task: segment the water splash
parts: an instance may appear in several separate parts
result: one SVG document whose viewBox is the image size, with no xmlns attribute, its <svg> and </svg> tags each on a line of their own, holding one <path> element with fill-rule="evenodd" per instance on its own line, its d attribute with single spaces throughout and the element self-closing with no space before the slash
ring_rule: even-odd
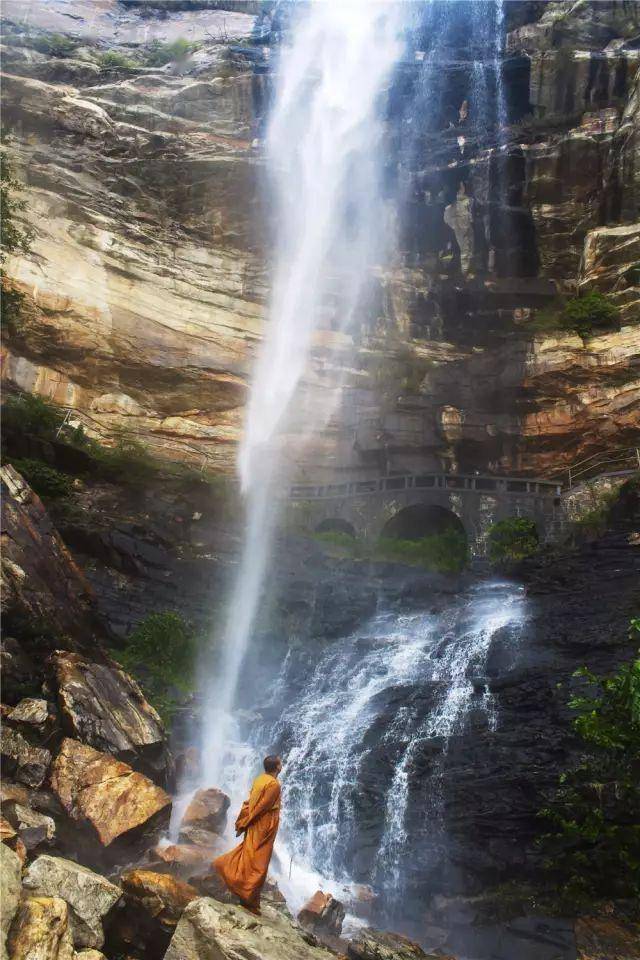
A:
<svg viewBox="0 0 640 960">
<path fill-rule="evenodd" d="M 278 494 L 287 479 L 288 463 L 283 451 L 284 432 L 291 427 L 294 410 L 296 436 L 317 434 L 331 415 L 337 390 L 327 392 L 322 402 L 308 403 L 301 386 L 308 373 L 310 352 L 316 331 L 327 324 L 329 303 L 340 304 L 328 321 L 332 330 L 348 330 L 372 267 L 382 259 L 385 247 L 385 212 L 381 189 L 383 120 L 380 101 L 402 47 L 399 37 L 400 6 L 354 2 L 300 4 L 296 9 L 290 44 L 284 43 L 276 70 L 275 98 L 266 140 L 266 154 L 275 206 L 277 252 L 268 322 L 254 375 L 239 459 L 241 486 L 246 499 L 246 530 L 244 546 L 228 612 L 220 663 L 214 668 L 217 679 L 207 693 L 207 705 L 202 732 L 203 782 L 224 784 L 224 750 L 232 735 L 230 712 L 235 699 L 241 667 L 258 612 L 278 511 Z"/>
</svg>

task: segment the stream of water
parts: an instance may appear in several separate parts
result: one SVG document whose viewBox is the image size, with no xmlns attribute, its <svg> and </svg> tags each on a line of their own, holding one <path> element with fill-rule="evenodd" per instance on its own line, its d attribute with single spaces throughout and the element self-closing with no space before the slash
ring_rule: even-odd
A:
<svg viewBox="0 0 640 960">
<path fill-rule="evenodd" d="M 302 677 L 295 657 L 286 658 L 261 717 L 248 724 L 233 714 L 241 668 L 263 599 L 265 578 L 278 521 L 277 492 L 288 480 L 290 453 L 284 441 L 318 434 L 334 412 L 341 384 L 337 375 L 321 401 L 308 402 L 312 347 L 319 331 L 325 331 L 326 353 L 331 354 L 331 334 L 342 333 L 342 352 L 371 273 L 389 257 L 393 240 L 383 188 L 385 95 L 405 47 L 403 5 L 355 1 L 300 4 L 274 70 L 274 94 L 266 140 L 266 156 L 275 211 L 273 293 L 253 378 L 238 466 L 246 505 L 246 535 L 229 605 L 221 660 L 202 669 L 216 680 L 207 684 L 202 731 L 202 786 L 219 785 L 230 793 L 234 811 L 243 799 L 264 751 L 278 743 L 286 762 L 282 775 L 284 822 L 272 867 L 294 911 L 320 886 L 347 901 L 354 898 L 354 881 L 369 883 L 391 908 L 402 898 L 407 856 L 415 841 L 412 825 L 417 815 L 429 818 L 434 846 L 447 847 L 446 818 L 442 800 L 442 771 L 449 738 L 464 727 L 469 710 L 481 711 L 489 731 L 498 722 L 481 676 L 493 636 L 507 626 L 515 631 L 524 617 L 524 600 L 516 587 L 483 583 L 452 602 L 444 613 L 381 611 L 358 632 L 331 643 Z M 504 100 L 499 75 L 503 10 L 499 0 L 486 24 L 482 4 L 472 3 L 471 27 L 483 56 L 471 70 L 473 86 L 468 95 L 479 123 L 492 85 L 498 123 L 504 121 Z M 430 84 L 436 84 L 438 52 L 435 42 L 425 58 L 420 97 L 428 101 Z M 427 807 L 416 813 L 412 787 L 427 746 L 434 758 L 420 774 Z M 437 37 L 447 37 L 455 3 L 440 5 Z M 266 720 L 271 705 L 277 721 Z"/>
<path fill-rule="evenodd" d="M 330 416 L 340 384 L 325 393 L 324 402 L 305 405 L 300 386 L 308 371 L 310 351 L 316 331 L 327 326 L 327 309 L 338 291 L 340 308 L 328 324 L 332 330 L 348 330 L 373 265 L 379 264 L 385 247 L 384 204 L 382 197 L 382 96 L 402 47 L 399 35 L 399 6 L 352 0 L 348 2 L 300 4 L 290 36 L 281 49 L 276 69 L 275 96 L 266 139 L 266 157 L 275 209 L 275 261 L 272 297 L 264 336 L 253 377 L 238 465 L 246 505 L 246 531 L 242 555 L 228 610 L 221 660 L 209 674 L 217 678 L 208 694 L 202 733 L 204 764 L 203 783 L 218 782 L 223 749 L 231 733 L 230 711 L 235 698 L 239 673 L 258 610 L 278 511 L 279 491 L 287 482 L 288 464 L 282 441 L 293 412 L 299 434 L 317 435 Z"/>
</svg>

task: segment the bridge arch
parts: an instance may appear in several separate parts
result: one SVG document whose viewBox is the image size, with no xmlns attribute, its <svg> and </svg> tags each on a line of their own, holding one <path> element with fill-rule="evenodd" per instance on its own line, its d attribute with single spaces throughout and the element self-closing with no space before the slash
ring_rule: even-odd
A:
<svg viewBox="0 0 640 960">
<path fill-rule="evenodd" d="M 435 504 L 417 503 L 400 509 L 385 523 L 380 534 L 382 538 L 394 539 L 415 540 L 434 535 L 443 533 L 448 530 L 452 529 L 463 535 L 467 540 L 468 536 L 460 517 L 452 510 Z"/>
<path fill-rule="evenodd" d="M 348 521 L 342 518 L 336 517 L 330 517 L 322 520 L 315 528 L 315 533 L 340 533 L 356 539 L 356 531 L 354 526 Z"/>
</svg>

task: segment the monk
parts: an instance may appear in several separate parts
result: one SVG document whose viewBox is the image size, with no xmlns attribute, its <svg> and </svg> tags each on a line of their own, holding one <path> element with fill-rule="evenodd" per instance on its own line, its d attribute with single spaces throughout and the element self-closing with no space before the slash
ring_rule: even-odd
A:
<svg viewBox="0 0 640 960">
<path fill-rule="evenodd" d="M 254 780 L 248 800 L 243 803 L 235 825 L 237 836 L 244 834 L 243 840 L 236 848 L 214 860 L 214 867 L 230 891 L 237 895 L 245 908 L 256 915 L 260 915 L 260 893 L 266 878 L 279 823 L 280 799 L 281 789 L 277 778 L 282 768 L 282 762 L 279 756 L 267 756 L 263 762 L 265 772 Z"/>
</svg>

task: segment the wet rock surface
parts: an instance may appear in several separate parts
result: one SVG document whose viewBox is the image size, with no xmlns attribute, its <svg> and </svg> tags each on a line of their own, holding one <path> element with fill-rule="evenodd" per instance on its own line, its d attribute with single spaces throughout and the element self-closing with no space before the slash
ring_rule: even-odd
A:
<svg viewBox="0 0 640 960">
<path fill-rule="evenodd" d="M 164 726 L 159 716 L 144 697 L 138 685 L 125 671 L 113 665 L 91 663 L 78 655 L 64 652 L 56 652 L 52 659 L 63 726 L 69 736 L 122 759 L 133 763 L 166 783 L 169 763 Z"/>
<path fill-rule="evenodd" d="M 185 829 L 196 828 L 219 835 L 223 833 L 227 818 L 227 813 L 230 803 L 229 797 L 217 788 L 209 788 L 196 791 L 188 805 L 181 822 L 180 827 L 182 833 Z"/>
<path fill-rule="evenodd" d="M 101 843 L 106 847 L 116 839 L 135 830 L 158 826 L 169 817 L 171 802 L 169 795 L 143 775 L 134 771 L 128 765 L 77 741 L 66 738 L 62 744 L 51 771 L 51 783 L 53 790 L 67 812 L 73 819 L 90 824 L 94 828 Z"/>
<path fill-rule="evenodd" d="M 298 920 L 302 926 L 310 929 L 315 932 L 339 936 L 341 932 L 345 914 L 344 906 L 330 894 L 326 894 L 318 890 L 304 905 L 298 915 Z"/>
<path fill-rule="evenodd" d="M 192 902 L 185 910 L 178 925 L 166 954 L 166 960 L 231 960 L 242 955 L 270 960 L 326 960 L 333 955 L 323 948 L 306 943 L 292 923 L 271 907 L 265 907 L 262 917 L 254 917 L 242 908 L 223 904 L 209 898 L 202 898 Z"/>
</svg>

